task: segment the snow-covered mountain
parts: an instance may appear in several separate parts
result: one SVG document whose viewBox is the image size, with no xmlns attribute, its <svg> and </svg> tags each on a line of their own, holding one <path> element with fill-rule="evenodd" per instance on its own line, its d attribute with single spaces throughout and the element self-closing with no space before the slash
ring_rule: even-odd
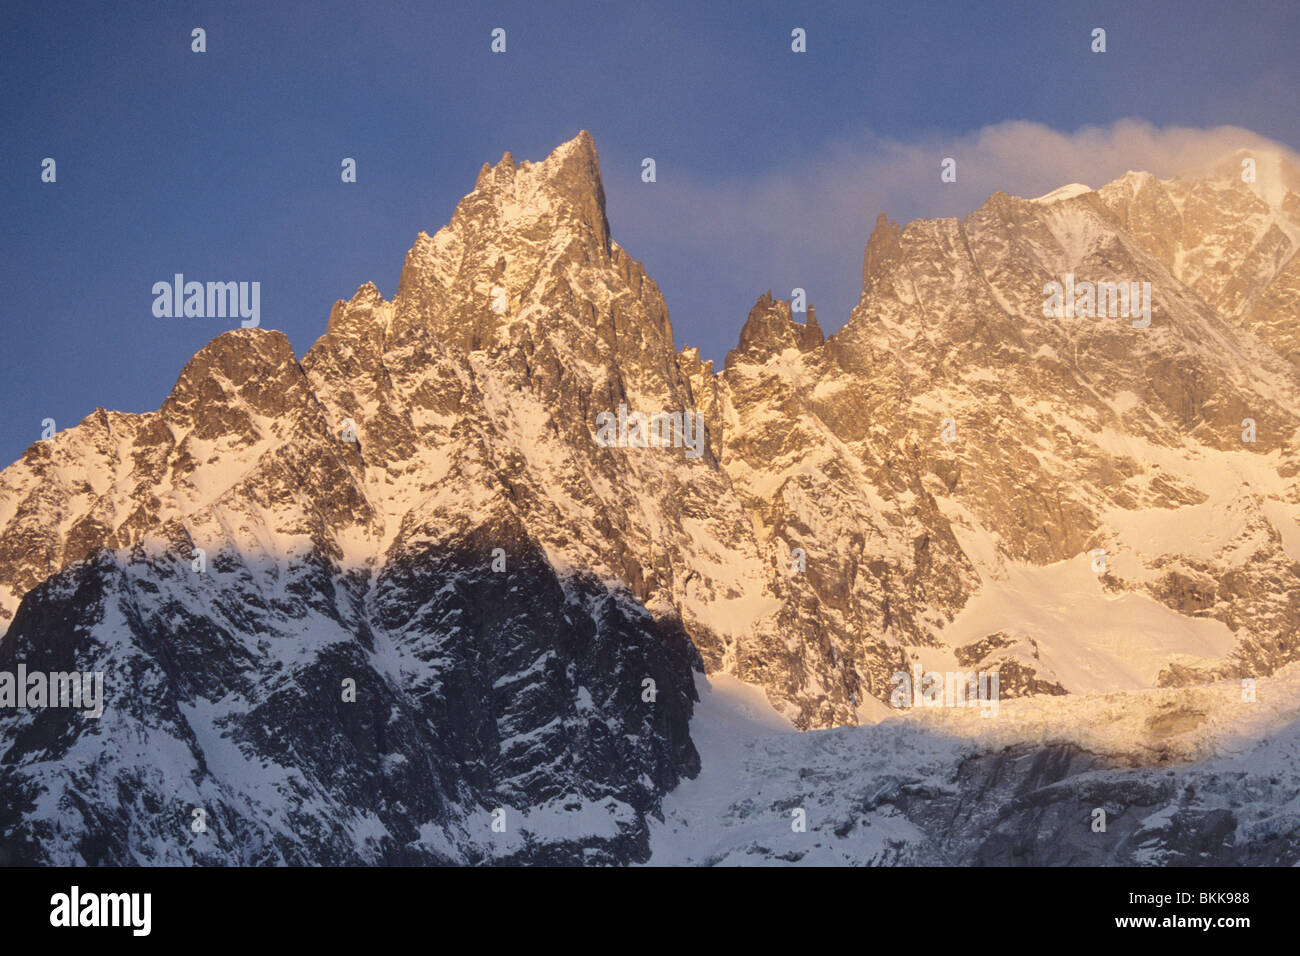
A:
<svg viewBox="0 0 1300 956">
<path fill-rule="evenodd" d="M 1078 183 L 1030 201 L 998 193 L 964 220 L 879 221 L 866 246 L 860 303 L 834 336 L 769 294 L 759 298 L 722 370 L 677 347 L 659 288 L 611 237 L 594 143 L 584 132 L 540 162 L 486 164 L 446 228 L 416 237 L 392 302 L 369 283 L 333 307 L 325 333 L 299 361 L 282 333 L 247 329 L 222 334 L 194 357 L 157 413 L 95 412 L 0 473 L 0 670 L 104 672 L 107 701 L 98 720 L 67 709 L 0 709 L 0 859 L 22 862 L 594 862 L 739 860 L 754 834 L 705 852 L 697 829 L 730 810 L 703 781 L 730 780 L 727 800 L 784 803 L 779 776 L 877 794 L 882 776 L 921 775 L 968 808 L 943 858 L 969 860 L 971 833 L 1046 778 L 1003 772 L 995 747 L 1072 775 L 1103 770 L 1128 786 L 1153 761 L 1149 721 L 1098 748 L 1025 729 L 1068 728 L 1101 705 L 1157 721 L 1152 701 L 1184 710 L 1249 678 L 1286 695 L 1300 617 L 1299 366 L 1300 184 L 1285 157 L 1260 156 L 1252 184 L 1234 155 L 1201 176 L 1163 181 L 1135 172 L 1095 191 Z M 998 671 L 1005 713 L 1045 715 L 1033 720 L 900 717 L 890 706 L 896 674 L 916 669 Z M 1045 314 L 1045 289 L 1067 281 L 1149 285 L 1149 325 L 1128 315 Z M 831 858 L 907 863 L 940 851 L 941 813 L 886 799 L 911 830 L 882 844 L 841 843 Z M 781 733 L 745 743 L 744 774 L 719 749 L 717 687 L 739 688 Z M 707 422 L 702 444 L 598 441 L 600 416 L 621 411 Z M 1252 733 L 1296 719 L 1275 697 L 1266 720 L 1219 708 Z M 1269 796 L 1286 855 L 1297 845 L 1295 815 Z M 1092 861 L 1156 861 L 1089 843 Z M 892 747 L 894 761 L 858 766 L 860 748 Z M 1209 743 L 1178 761 L 1220 760 Z M 1177 796 L 1158 787 L 1153 814 Z M 805 859 L 786 849 L 756 859 Z"/>
</svg>

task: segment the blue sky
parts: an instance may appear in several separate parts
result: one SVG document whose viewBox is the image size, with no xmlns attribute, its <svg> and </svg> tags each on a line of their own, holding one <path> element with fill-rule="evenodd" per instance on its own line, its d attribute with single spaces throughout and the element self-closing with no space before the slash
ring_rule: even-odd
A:
<svg viewBox="0 0 1300 956">
<path fill-rule="evenodd" d="M 9 5 L 0 32 L 0 203 L 6 213 L 0 248 L 5 297 L 0 462 L 13 461 L 40 433 L 42 418 L 69 428 L 99 405 L 131 412 L 157 409 L 192 352 L 237 321 L 153 318 L 151 285 L 180 271 L 193 278 L 261 281 L 262 326 L 285 330 L 300 357 L 324 328 L 330 305 L 370 279 L 390 298 L 413 237 L 443 225 L 483 164 L 509 150 L 519 159 L 538 159 L 585 127 L 600 151 L 613 235 L 660 282 L 680 345 L 699 345 L 707 357 L 722 359 L 758 294 L 805 286 L 825 328 L 839 327 L 857 298 L 863 247 L 878 210 L 898 219 L 966 213 L 996 188 L 1028 195 L 1141 167 L 1172 175 L 1176 162 L 1253 134 L 1299 150 L 1300 5 L 1292 3 L 694 3 L 660 4 L 181 3 Z M 947 154 L 959 159 L 956 189 L 938 183 L 938 162 Z M 338 164 L 345 155 L 358 159 L 358 183 L 341 184 Z M 58 183 L 40 183 L 41 159 L 57 159 Z M 658 183 L 640 183 L 643 156 L 656 158 Z M 489 52 L 490 30 L 507 29 L 507 53 Z M 790 30 L 807 29 L 808 53 L 790 52 Z M 1107 53 L 1088 50 L 1093 27 L 1107 29 Z M 190 30 L 206 29 L 207 53 L 190 52 Z"/>
</svg>

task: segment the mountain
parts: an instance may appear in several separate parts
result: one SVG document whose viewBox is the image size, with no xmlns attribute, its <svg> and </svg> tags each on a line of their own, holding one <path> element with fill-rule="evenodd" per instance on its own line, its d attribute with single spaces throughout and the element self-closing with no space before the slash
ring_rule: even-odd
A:
<svg viewBox="0 0 1300 956">
<path fill-rule="evenodd" d="M 695 372 L 695 391 L 706 392 L 720 459 L 777 566 L 797 547 L 807 556 L 807 574 L 789 575 L 781 631 L 805 634 L 798 664 L 776 675 L 737 652 L 736 677 L 763 686 L 772 702 L 802 728 L 853 722 L 866 698 L 889 700 L 890 674 L 911 665 L 999 667 L 1012 679 L 1003 696 L 1034 687 L 1072 692 L 1154 686 L 1199 678 L 1260 676 L 1295 658 L 1300 608 L 1296 430 L 1300 420 L 1300 378 L 1245 318 L 1252 306 L 1245 302 L 1235 316 L 1220 314 L 1153 255 L 1154 232 L 1128 233 L 1136 213 L 1116 213 L 1125 180 L 1096 192 L 1067 190 L 1050 203 L 997 194 L 964 220 L 917 221 L 902 229 L 881 216 L 864 252 L 863 295 L 844 327 L 822 343 L 811 313 L 807 328 L 792 320 L 787 303 L 760 299 L 722 373 Z M 1069 275 L 1093 282 L 1150 283 L 1150 326 L 1111 316 L 1044 318 L 1044 287 Z M 1239 247 L 1215 255 L 1239 269 L 1255 261 L 1260 234 L 1295 258 L 1295 242 L 1261 218 Z M 1178 262 L 1207 261 L 1225 226 L 1195 231 L 1171 218 Z M 1197 190 L 1260 218 L 1266 213 L 1247 184 L 1212 179 Z M 1270 328 L 1295 330 L 1300 312 L 1270 312 Z M 1268 298 L 1288 274 L 1281 268 L 1256 296 Z M 1098 614 L 1119 632 L 1092 633 Z M 1175 189 L 1148 176 L 1149 188 Z M 1091 573 L 1100 548 L 1105 568 Z"/>
<path fill-rule="evenodd" d="M 812 753 L 889 740 L 898 672 L 996 669 L 1006 703 L 1057 716 L 1097 695 L 1120 695 L 1135 708 L 1248 678 L 1285 688 L 1300 622 L 1296 249 L 1300 227 L 1295 170 L 1284 157 L 1260 157 L 1256 183 L 1242 182 L 1236 156 L 1194 179 L 1128 175 L 1096 191 L 1077 184 L 1030 201 L 999 193 L 966 218 L 894 224 L 882 214 L 865 248 L 861 301 L 834 335 L 769 293 L 758 299 L 722 369 L 676 345 L 660 289 L 611 237 L 594 143 L 585 131 L 540 162 L 486 164 L 445 228 L 416 237 L 391 302 L 369 283 L 332 308 L 325 333 L 299 361 L 282 333 L 257 329 L 227 331 L 194 356 L 157 413 L 95 412 L 0 473 L 0 670 L 104 672 L 107 702 L 98 720 L 67 709 L 0 709 L 0 854 L 16 863 L 615 863 L 669 859 L 674 800 L 715 773 L 696 747 L 718 708 L 692 720 L 704 676 L 750 688 L 773 726 L 804 731 L 767 747 L 781 758 L 744 780 L 776 777 Z M 1046 288 L 1065 279 L 1150 288 L 1149 315 L 1045 314 Z M 978 788 L 974 828 L 1022 792 L 988 787 L 960 768 L 989 751 L 988 735 L 960 727 L 941 762 L 957 795 Z M 598 440 L 601 416 L 678 415 L 679 429 L 664 444 Z M 996 741 L 1083 774 L 1103 761 L 1029 736 Z M 1104 767 L 1121 777 L 1144 762 L 1127 753 Z M 707 425 L 692 448 L 690 415 Z"/>
<path fill-rule="evenodd" d="M 658 291 L 607 237 L 593 146 L 584 135 L 534 169 L 504 160 L 462 204 L 448 230 L 416 240 L 395 303 L 383 303 L 370 285 L 334 309 L 327 332 L 298 364 L 283 334 L 247 329 L 221 335 L 191 360 L 160 412 L 136 417 L 98 412 L 4 471 L 6 582 L 21 597 L 0 651 L 0 667 L 105 672 L 110 700 L 98 723 L 64 710 L 4 711 L 4 827 L 18 835 L 7 851 L 18 861 L 324 863 L 622 860 L 644 854 L 646 813 L 698 760 L 688 734 L 697 654 L 676 619 L 652 616 L 642 603 L 661 587 L 631 563 L 621 537 L 666 533 L 621 512 L 621 461 L 607 454 L 611 475 L 584 474 L 566 445 L 584 421 L 545 407 L 576 388 L 555 352 L 573 334 L 604 360 L 580 371 L 587 388 L 624 393 L 616 359 L 646 362 L 639 388 L 679 388 L 652 349 L 669 331 Z M 501 317 L 440 285 L 448 270 L 465 290 L 496 273 L 504 251 L 525 280 L 514 311 Z M 674 509 L 699 508 L 702 494 L 690 461 L 662 479 Z M 594 297 L 605 294 L 594 333 L 550 315 Z M 461 310 L 467 339 L 448 342 L 430 306 Z M 461 346 L 505 332 L 517 322 L 517 336 L 488 357 Z M 206 809 L 206 835 L 190 834 L 192 808 Z M 494 810 L 504 809 L 505 833 L 493 832 Z M 199 547 L 207 567 L 192 570 Z"/>
</svg>

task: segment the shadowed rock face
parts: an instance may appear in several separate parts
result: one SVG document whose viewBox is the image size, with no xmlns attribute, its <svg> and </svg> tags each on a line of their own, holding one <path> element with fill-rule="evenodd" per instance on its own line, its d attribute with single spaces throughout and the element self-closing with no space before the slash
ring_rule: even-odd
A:
<svg viewBox="0 0 1300 956">
<path fill-rule="evenodd" d="M 0 670 L 102 672 L 105 680 L 106 711 L 97 721 L 71 709 L 0 710 L 6 752 L 0 767 L 0 821 L 7 864 L 362 864 L 498 862 L 611 863 L 647 858 L 645 815 L 656 811 L 661 794 L 699 766 L 688 732 L 696 657 L 684 633 L 664 630 L 634 604 L 591 580 L 560 580 L 518 527 L 485 527 L 457 543 L 414 548 L 385 567 L 371 595 L 327 561 L 277 569 L 292 578 L 278 599 L 267 597 L 268 575 L 254 575 L 235 555 L 219 554 L 203 575 L 173 557 L 136 550 L 124 562 L 103 551 L 29 592 L 0 648 Z M 516 565 L 503 574 L 490 571 L 486 541 L 512 544 Z M 505 808 L 507 831 L 496 840 L 490 827 L 495 809 Z M 195 807 L 206 816 L 206 833 L 189 831 Z M 656 700 L 641 699 L 646 679 L 656 682 Z"/>
<path fill-rule="evenodd" d="M 909 849 L 910 862 L 962 866 L 1176 866 L 1291 865 L 1300 853 L 1300 828 L 1288 824 L 1280 835 L 1273 826 L 1261 828 L 1239 818 L 1240 812 L 1198 796 L 1198 788 L 1214 788 L 1209 773 L 1120 769 L 1111 761 L 1067 744 L 1042 748 L 1020 746 L 968 759 L 958 768 L 954 793 L 926 794 L 903 786 L 874 797 L 876 810 L 888 802 L 932 836 L 922 845 Z M 1097 809 L 1105 810 L 1105 831 L 1094 830 Z"/>
<path fill-rule="evenodd" d="M 1189 618 L 1222 621 L 1235 643 L 1223 660 L 1172 661 L 1158 676 L 1167 686 L 1266 673 L 1298 656 L 1300 566 L 1294 559 L 1300 374 L 1294 366 L 1296 194 L 1252 191 L 1223 178 L 1167 182 L 1137 175 L 1051 203 L 996 194 L 966 219 L 877 224 L 864 253 L 863 296 L 843 329 L 826 339 L 810 306 L 804 323 L 769 293 L 756 302 L 721 373 L 692 349 L 677 352 L 665 302 L 653 280 L 611 237 L 595 147 L 585 132 L 542 161 L 485 165 L 446 228 L 416 237 L 392 302 L 369 282 L 331 309 L 326 332 L 299 361 L 282 333 L 253 329 L 222 334 L 192 358 L 159 411 L 134 416 L 100 409 L 0 473 L 0 665 L 105 671 L 110 702 L 99 723 L 65 711 L 0 711 L 0 831 L 15 862 L 606 862 L 645 859 L 647 827 L 665 793 L 699 769 L 689 731 L 696 667 L 749 681 L 802 730 L 856 723 L 891 695 L 891 676 L 933 652 L 1002 674 L 1004 696 L 1064 695 L 1077 689 L 1051 668 L 1053 633 L 985 632 L 954 647 L 947 629 L 972 599 L 1015 567 L 1114 557 L 1098 584 L 1113 595 L 1141 593 Z M 1043 287 L 1068 272 L 1093 281 L 1151 283 L 1152 326 L 1135 329 L 1128 317 L 1044 318 Z M 596 416 L 622 408 L 644 414 L 698 412 L 707 426 L 702 453 L 596 442 Z M 1191 548 L 1149 533 L 1151 515 L 1176 514 L 1222 531 Z M 207 811 L 207 837 L 187 829 L 193 808 Z M 1256 422 L 1256 441 L 1242 443 L 1243 419 Z"/>
<path fill-rule="evenodd" d="M 1186 690 L 1156 689 L 1135 694 L 1010 701 L 994 720 L 971 712 L 932 711 L 874 725 L 808 733 L 774 733 L 759 729 L 749 738 L 730 737 L 724 760 L 719 738 L 703 741 L 703 778 L 664 801 L 665 816 L 651 835 L 656 860 L 679 864 L 745 865 L 1104 866 L 1293 865 L 1300 857 L 1300 823 L 1293 809 L 1300 782 L 1300 725 L 1294 721 L 1294 696 L 1300 677 L 1298 664 L 1261 683 L 1261 702 L 1243 702 L 1232 684 Z M 719 715 L 719 701 L 711 695 L 702 702 L 702 712 Z"/>
</svg>

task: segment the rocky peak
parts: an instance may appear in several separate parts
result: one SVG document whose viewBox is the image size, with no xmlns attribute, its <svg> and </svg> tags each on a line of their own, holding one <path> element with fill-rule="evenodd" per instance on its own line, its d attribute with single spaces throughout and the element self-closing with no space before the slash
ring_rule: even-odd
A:
<svg viewBox="0 0 1300 956">
<path fill-rule="evenodd" d="M 559 146 L 542 162 L 516 162 L 510 152 L 505 152 L 496 166 L 485 165 L 480 171 L 473 191 L 459 203 L 451 221 L 450 228 L 463 234 L 506 229 L 525 231 L 539 224 L 565 229 L 583 240 L 589 252 L 609 255 L 610 237 L 606 211 L 606 202 L 595 143 L 585 130 L 573 139 Z"/>
<path fill-rule="evenodd" d="M 873 286 L 876 278 L 886 271 L 890 263 L 898 259 L 901 254 L 901 242 L 902 230 L 897 222 L 890 222 L 883 211 L 878 214 L 876 222 L 865 249 L 862 276 L 863 295 L 867 294 Z"/>
<path fill-rule="evenodd" d="M 183 370 L 161 410 L 165 419 L 181 424 L 192 424 L 198 437 L 212 437 L 226 433 L 230 421 L 219 413 L 224 409 L 244 420 L 254 415 L 273 419 L 282 414 L 293 392 L 298 400 L 306 399 L 310 392 L 287 337 L 279 330 L 237 329 L 219 335 L 197 352 Z"/>
<path fill-rule="evenodd" d="M 505 208 L 513 201 L 538 197 L 542 193 L 559 200 L 560 204 L 579 213 L 579 217 L 599 232 L 607 244 L 609 234 L 605 214 L 605 197 L 596 148 L 591 135 L 584 129 L 572 139 L 556 147 L 546 159 L 540 162 L 517 162 L 508 150 L 495 167 L 485 163 L 477 177 L 474 192 L 459 205 L 468 212 L 473 207 L 472 198 L 486 196 Z"/>
<path fill-rule="evenodd" d="M 350 300 L 339 299 L 334 303 L 329 316 L 326 333 L 313 348 L 320 348 L 323 344 L 338 346 L 349 342 L 354 351 L 362 341 L 370 344 L 370 349 L 378 348 L 388 332 L 392 311 L 392 304 L 386 301 L 373 282 L 367 282 L 360 286 Z"/>
<path fill-rule="evenodd" d="M 394 303 L 394 330 L 400 337 L 410 325 L 430 326 L 442 340 L 468 351 L 495 348 L 517 340 L 521 332 L 574 293 L 569 289 L 574 269 L 621 270 L 610 236 L 597 154 L 591 136 L 584 131 L 539 162 L 517 161 L 507 152 L 497 165 L 481 169 L 472 192 L 460 201 L 448 225 L 432 236 L 421 232 L 405 261 Z"/>
<path fill-rule="evenodd" d="M 383 301 L 381 293 L 373 282 L 367 281 L 358 288 L 348 303 L 352 308 L 367 306 L 371 307 Z"/>
<path fill-rule="evenodd" d="M 775 300 L 770 289 L 758 299 L 742 329 L 737 348 L 729 351 L 723 367 L 730 368 L 741 360 L 760 363 L 788 348 L 795 348 L 802 352 L 810 351 L 823 343 L 824 335 L 816 319 L 813 307 L 809 306 L 805 324 L 794 321 L 790 303 L 784 300 Z"/>
</svg>

